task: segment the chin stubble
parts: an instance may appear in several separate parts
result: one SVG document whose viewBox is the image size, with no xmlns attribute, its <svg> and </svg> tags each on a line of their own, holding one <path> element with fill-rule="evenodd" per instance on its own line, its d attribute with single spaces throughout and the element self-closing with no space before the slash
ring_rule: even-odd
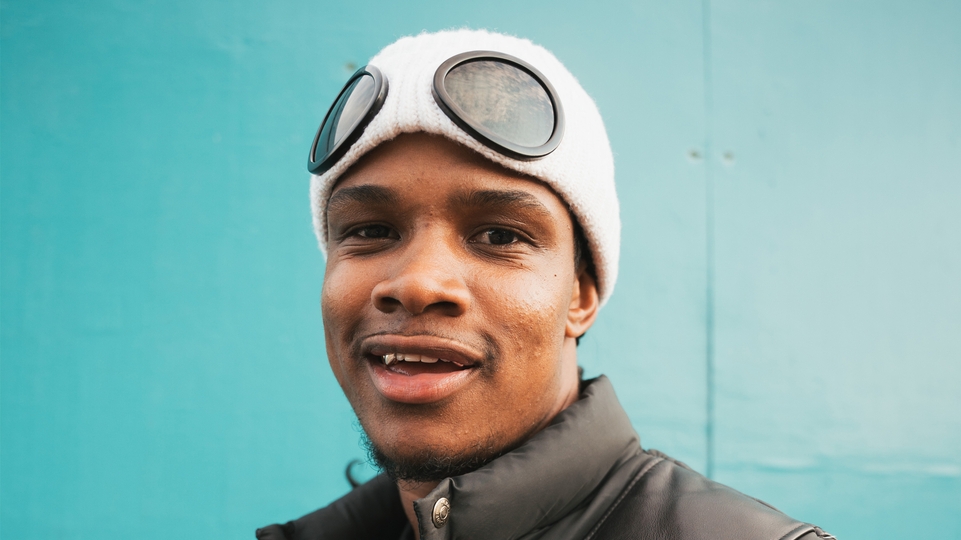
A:
<svg viewBox="0 0 961 540">
<path fill-rule="evenodd" d="M 427 448 L 412 456 L 401 458 L 391 458 L 363 432 L 362 441 L 368 453 L 369 461 L 388 476 L 392 481 L 423 482 L 435 482 L 451 477 L 463 475 L 478 469 L 510 451 L 513 447 L 497 449 L 490 441 L 477 445 L 469 451 L 455 454 L 431 448 Z"/>
</svg>

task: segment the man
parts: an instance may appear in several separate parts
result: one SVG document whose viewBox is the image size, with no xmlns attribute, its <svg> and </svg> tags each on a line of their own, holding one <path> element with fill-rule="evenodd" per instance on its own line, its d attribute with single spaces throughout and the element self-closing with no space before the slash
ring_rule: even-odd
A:
<svg viewBox="0 0 961 540">
<path fill-rule="evenodd" d="M 593 323 L 616 280 L 620 226 L 609 143 L 597 108 L 573 77 L 549 52 L 524 40 L 490 33 L 462 30 L 404 38 L 383 50 L 352 77 L 323 122 L 310 153 L 314 225 L 328 260 L 321 303 L 329 361 L 368 438 L 373 459 L 386 472 L 327 507 L 294 521 L 257 530 L 259 540 L 351 538 L 427 539 L 721 538 L 814 539 L 823 532 L 703 477 L 658 452 L 643 450 L 606 377 L 582 382 L 577 365 L 577 341 Z"/>
</svg>

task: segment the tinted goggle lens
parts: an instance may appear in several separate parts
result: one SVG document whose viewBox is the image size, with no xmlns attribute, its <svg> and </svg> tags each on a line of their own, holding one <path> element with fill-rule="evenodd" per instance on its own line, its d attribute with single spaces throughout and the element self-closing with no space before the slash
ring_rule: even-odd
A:
<svg viewBox="0 0 961 540">
<path fill-rule="evenodd" d="M 489 146 L 517 159 L 532 159 L 546 155 L 557 147 L 563 133 L 563 113 L 553 88 L 537 70 L 517 58 L 494 52 L 478 51 L 455 56 L 440 66 L 435 75 L 433 88 L 435 100 L 444 112 L 463 129 Z"/>
<path fill-rule="evenodd" d="M 553 133 L 554 113 L 552 102 L 544 87 L 528 73 L 510 64 L 487 61 L 475 61 L 458 65 L 450 70 L 445 77 L 445 88 L 452 101 L 465 113 L 466 119 L 477 123 L 497 136 L 523 146 L 538 147 L 546 143 Z"/>
<path fill-rule="evenodd" d="M 366 74 L 353 81 L 335 105 L 330 118 L 324 125 L 314 154 L 316 162 L 332 150 L 346 138 L 362 117 L 374 93 L 374 85 L 372 77 Z"/>
<path fill-rule="evenodd" d="M 316 136 L 312 147 L 307 169 L 316 174 L 321 174 L 330 168 L 346 151 L 360 135 L 365 127 L 381 107 L 386 96 L 386 81 L 377 69 L 371 66 L 366 66 L 356 72 L 344 88 L 328 112 Z"/>
</svg>

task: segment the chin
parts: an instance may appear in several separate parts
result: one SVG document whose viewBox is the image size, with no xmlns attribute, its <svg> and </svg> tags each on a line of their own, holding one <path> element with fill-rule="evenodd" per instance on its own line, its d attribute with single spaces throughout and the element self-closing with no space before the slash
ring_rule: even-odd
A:
<svg viewBox="0 0 961 540">
<path fill-rule="evenodd" d="M 365 432 L 364 443 L 368 451 L 370 461 L 395 481 L 422 482 L 434 482 L 468 473 L 480 468 L 512 449 L 513 445 L 500 448 L 490 443 L 481 443 L 466 449 L 454 449 L 437 446 L 423 445 L 416 447 L 405 445 L 401 448 L 376 444 Z"/>
</svg>

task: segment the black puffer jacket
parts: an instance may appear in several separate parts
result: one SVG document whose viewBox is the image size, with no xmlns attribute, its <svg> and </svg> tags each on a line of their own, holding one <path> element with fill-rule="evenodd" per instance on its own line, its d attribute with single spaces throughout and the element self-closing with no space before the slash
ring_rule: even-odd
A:
<svg viewBox="0 0 961 540">
<path fill-rule="evenodd" d="M 708 479 L 657 451 L 643 449 L 606 376 L 585 383 L 579 400 L 556 417 L 550 425 L 515 450 L 471 473 L 443 480 L 427 497 L 414 502 L 422 540 L 535 540 L 590 539 L 711 540 L 813 540 L 833 537 L 813 526 L 792 519 L 768 505 Z M 414 539 L 394 485 L 381 475 L 328 506 L 284 525 L 273 525 L 257 530 L 258 540 L 397 540 Z"/>
</svg>

